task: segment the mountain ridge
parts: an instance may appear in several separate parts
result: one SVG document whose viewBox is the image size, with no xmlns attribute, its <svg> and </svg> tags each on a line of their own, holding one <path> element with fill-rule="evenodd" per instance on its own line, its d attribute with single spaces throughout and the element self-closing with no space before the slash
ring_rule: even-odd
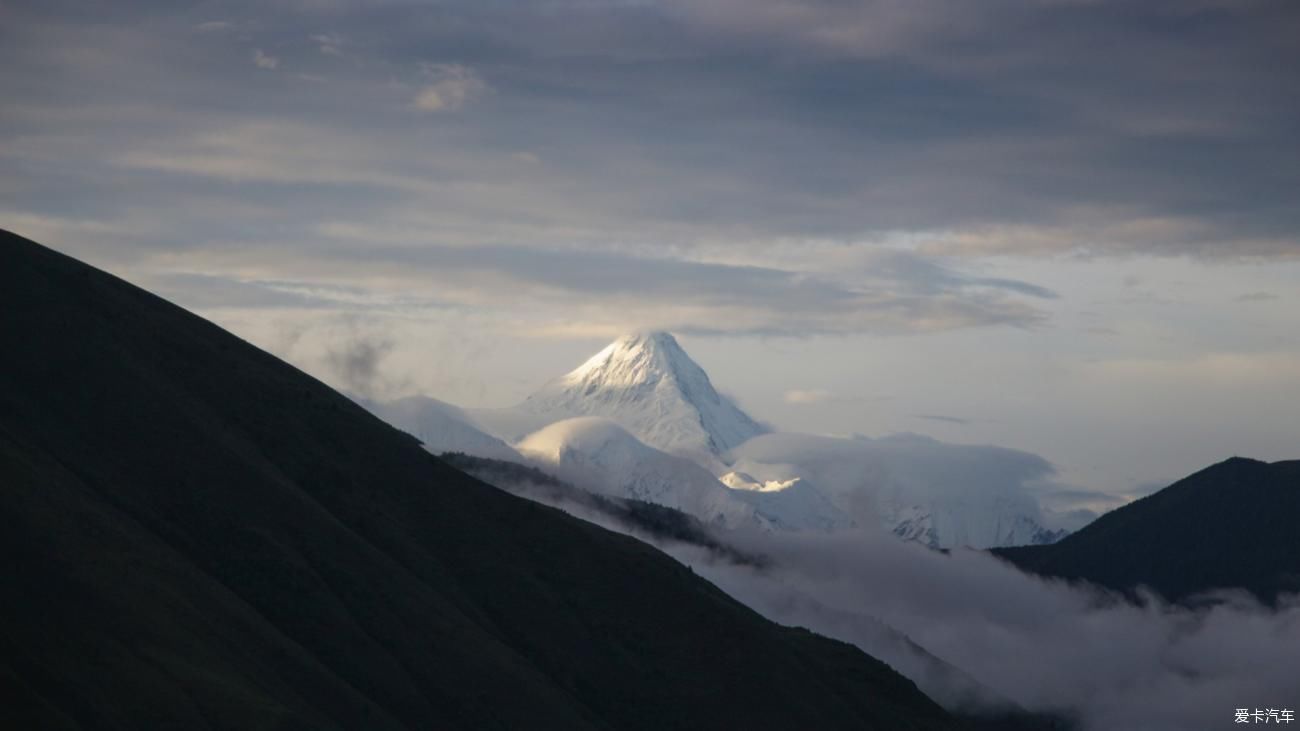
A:
<svg viewBox="0 0 1300 731">
<path fill-rule="evenodd" d="M 1300 523 L 1300 459 L 1270 463 L 1235 456 L 1205 468 L 1162 489 L 1107 513 L 1078 531 L 1051 545 L 993 549 L 994 554 L 1031 573 L 1089 582 L 1132 595 L 1143 585 L 1171 601 L 1186 601 L 1201 593 L 1218 589 L 1243 589 L 1268 602 L 1275 601 L 1281 593 L 1300 592 L 1300 543 L 1295 540 L 1295 526 Z"/>
</svg>

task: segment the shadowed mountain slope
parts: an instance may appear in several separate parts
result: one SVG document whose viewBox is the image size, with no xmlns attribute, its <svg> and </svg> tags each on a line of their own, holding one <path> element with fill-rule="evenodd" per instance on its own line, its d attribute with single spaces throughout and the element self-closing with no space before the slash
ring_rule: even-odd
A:
<svg viewBox="0 0 1300 731">
<path fill-rule="evenodd" d="M 1070 579 L 1081 579 L 1124 592 L 1145 585 L 1171 600 L 1179 601 L 1199 592 L 1221 588 L 1242 588 L 1269 602 L 1282 593 L 1300 591 L 1300 468 L 1300 460 L 1269 463 L 1235 457 L 1196 473 L 1168 487 L 1107 514 L 1077 532 L 1052 545 L 993 549 L 994 553 L 1031 572 Z"/>
<path fill-rule="evenodd" d="M 0 724 L 13 728 L 357 729 L 446 728 L 656 729 L 765 728 L 946 729 L 953 722 L 907 680 L 851 646 L 766 621 L 652 547 L 482 484 L 424 452 L 418 443 L 308 376 L 214 326 L 131 285 L 14 235 L 0 232 L 0 581 Z"/>
</svg>

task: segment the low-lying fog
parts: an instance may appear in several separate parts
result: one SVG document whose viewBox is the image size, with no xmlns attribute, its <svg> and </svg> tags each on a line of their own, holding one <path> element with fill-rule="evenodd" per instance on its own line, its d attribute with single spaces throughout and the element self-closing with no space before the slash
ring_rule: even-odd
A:
<svg viewBox="0 0 1300 731">
<path fill-rule="evenodd" d="M 761 566 L 744 565 L 695 545 L 658 543 L 660 547 L 741 601 L 778 623 L 802 626 L 857 645 L 914 679 L 927 693 L 949 707 L 995 706 L 1008 700 L 1029 710 L 1057 712 L 1075 717 L 1087 731 L 1143 729 L 1154 731 L 1228 727 L 1237 709 L 1300 707 L 1300 598 L 1290 596 L 1271 609 L 1241 594 L 1223 594 L 1216 605 L 1192 610 L 1150 597 L 1137 605 L 1107 593 L 1026 575 L 986 553 L 964 549 L 945 554 L 883 534 L 767 534 L 754 531 L 719 536 L 743 552 L 771 558 Z M 570 502 L 557 506 L 616 530 L 648 537 Z"/>
</svg>

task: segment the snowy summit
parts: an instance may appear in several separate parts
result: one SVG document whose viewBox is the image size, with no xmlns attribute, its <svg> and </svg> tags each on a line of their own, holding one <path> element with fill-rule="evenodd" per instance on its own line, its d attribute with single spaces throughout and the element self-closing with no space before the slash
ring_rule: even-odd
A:
<svg viewBox="0 0 1300 731">
<path fill-rule="evenodd" d="M 521 404 L 524 411 L 563 418 L 573 416 L 604 416 L 617 422 L 648 444 L 673 453 L 719 455 L 768 430 L 715 390 L 704 370 L 688 356 L 671 334 L 662 331 L 624 336 L 616 340 L 573 371 L 545 385 Z"/>
</svg>

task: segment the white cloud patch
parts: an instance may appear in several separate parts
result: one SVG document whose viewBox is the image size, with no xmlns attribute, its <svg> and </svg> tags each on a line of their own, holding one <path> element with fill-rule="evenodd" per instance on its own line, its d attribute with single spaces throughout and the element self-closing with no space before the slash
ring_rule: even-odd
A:
<svg viewBox="0 0 1300 731">
<path fill-rule="evenodd" d="M 455 111 L 491 90 L 486 82 L 471 68 L 457 64 L 429 64 L 422 68 L 423 74 L 432 79 L 432 83 L 427 83 L 416 93 L 412 104 L 419 110 L 433 112 Z"/>
<path fill-rule="evenodd" d="M 260 49 L 255 49 L 252 54 L 253 63 L 259 68 L 267 70 L 274 70 L 279 67 L 280 61 L 277 57 L 269 55 L 264 52 Z"/>
</svg>

